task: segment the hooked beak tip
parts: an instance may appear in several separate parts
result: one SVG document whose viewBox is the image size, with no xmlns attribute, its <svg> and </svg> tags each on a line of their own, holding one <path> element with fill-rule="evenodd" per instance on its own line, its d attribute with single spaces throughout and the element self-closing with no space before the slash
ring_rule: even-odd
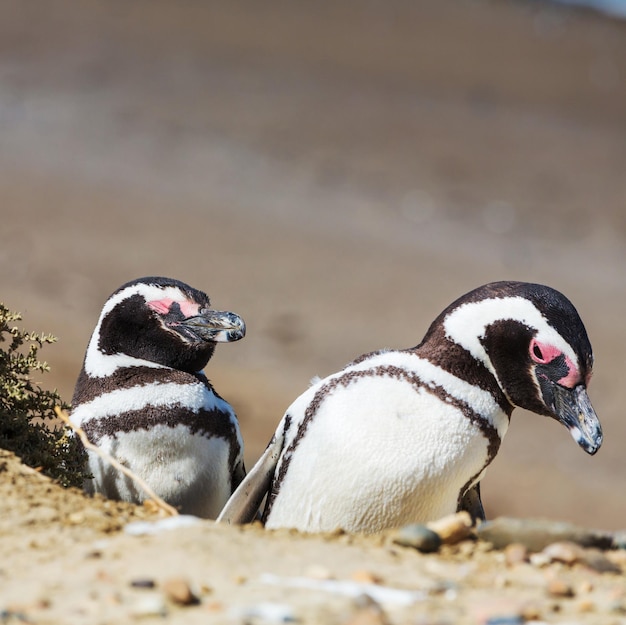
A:
<svg viewBox="0 0 626 625">
<path fill-rule="evenodd" d="M 586 389 L 582 384 L 572 389 L 564 388 L 559 386 L 555 386 L 555 417 L 568 428 L 573 438 L 584 451 L 590 455 L 594 455 L 601 447 L 603 440 L 603 434 L 600 422 L 590 402 Z"/>
<path fill-rule="evenodd" d="M 579 431 L 577 432 L 572 430 L 572 435 L 574 439 L 583 450 L 590 455 L 595 455 L 602 445 L 603 440 L 602 433 L 591 435 L 586 435 Z"/>
</svg>

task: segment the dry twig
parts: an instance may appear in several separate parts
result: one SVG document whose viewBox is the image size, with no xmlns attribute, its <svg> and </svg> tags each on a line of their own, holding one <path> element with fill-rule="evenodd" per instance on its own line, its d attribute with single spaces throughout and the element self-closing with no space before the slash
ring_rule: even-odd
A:
<svg viewBox="0 0 626 625">
<path fill-rule="evenodd" d="M 156 505 L 161 510 L 170 516 L 174 516 L 178 515 L 178 511 L 172 506 L 167 503 L 161 498 L 150 488 L 146 482 L 97 446 L 90 442 L 83 429 L 75 425 L 71 422 L 67 413 L 59 407 L 55 405 L 55 412 L 60 419 L 77 434 L 86 449 L 92 451 L 125 475 L 132 479 L 146 494 Z"/>
</svg>

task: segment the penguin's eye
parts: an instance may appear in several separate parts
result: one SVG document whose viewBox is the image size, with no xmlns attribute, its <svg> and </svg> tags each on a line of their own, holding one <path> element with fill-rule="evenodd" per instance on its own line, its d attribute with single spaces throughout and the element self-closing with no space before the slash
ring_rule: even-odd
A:
<svg viewBox="0 0 626 625">
<path fill-rule="evenodd" d="M 530 356 L 535 363 L 542 364 L 548 364 L 561 355 L 561 350 L 554 346 L 549 344 L 540 344 L 537 340 L 533 338 L 529 346 Z"/>
</svg>

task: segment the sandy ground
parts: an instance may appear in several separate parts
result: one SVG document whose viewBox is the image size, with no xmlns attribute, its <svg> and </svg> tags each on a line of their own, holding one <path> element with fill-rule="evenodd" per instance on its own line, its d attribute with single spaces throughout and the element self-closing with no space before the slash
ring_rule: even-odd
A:
<svg viewBox="0 0 626 625">
<path fill-rule="evenodd" d="M 441 309 L 463 292 L 488 281 L 505 278 L 544 282 L 571 297 L 587 326 L 597 361 L 590 395 L 605 428 L 605 444 L 596 457 L 586 457 L 560 425 L 517 410 L 503 447 L 484 481 L 483 496 L 488 516 L 542 516 L 607 529 L 623 528 L 626 512 L 622 373 L 626 343 L 626 114 L 626 25 L 584 12 L 566 11 L 540 3 L 415 1 L 319 3 L 270 1 L 257 6 L 236 2 L 30 2 L 3 0 L 0 27 L 0 298 L 23 314 L 25 327 L 57 334 L 59 343 L 41 352 L 53 369 L 41 382 L 69 400 L 88 338 L 105 298 L 124 281 L 144 275 L 174 276 L 209 292 L 216 307 L 241 313 L 249 328 L 244 342 L 220 347 L 206 371 L 218 390 L 236 407 L 243 430 L 248 466 L 258 457 L 283 412 L 313 376 L 331 373 L 359 354 L 378 348 L 414 346 Z M 111 577 L 111 592 L 92 596 L 96 606 L 114 596 L 118 570 L 128 567 L 123 586 L 155 555 L 182 573 L 188 544 L 116 535 L 120 511 L 110 511 L 116 546 L 102 570 L 88 557 L 103 528 L 67 531 L 56 516 L 34 526 L 20 520 L 27 510 L 56 508 L 45 488 L 37 502 L 20 491 L 7 500 L 11 529 L 3 525 L 17 582 L 36 579 L 31 592 L 58 593 L 45 577 L 57 578 L 57 565 L 101 584 L 100 570 Z M 306 571 L 307 550 L 325 549 L 321 541 L 300 537 L 267 538 L 257 531 L 225 534 L 196 529 L 207 542 L 206 554 L 224 543 L 239 545 L 239 551 L 216 554 L 237 560 L 267 544 L 267 559 L 295 549 L 291 576 Z M 334 574 L 348 576 L 382 555 L 368 542 Z M 388 558 L 390 584 L 416 564 Z M 232 575 L 247 577 L 243 563 Z"/>
<path fill-rule="evenodd" d="M 392 536 L 304 535 L 287 531 L 271 531 L 255 526 L 236 528 L 185 517 L 192 524 L 145 534 L 146 528 L 160 528 L 164 522 L 142 508 L 101 499 L 88 499 L 79 491 L 62 489 L 0 450 L 1 492 L 4 510 L 0 525 L 0 548 L 4 556 L 0 574 L 0 614 L 4 623 L 105 623 L 150 622 L 270 625 L 277 623 L 364 625 L 388 625 L 392 623 L 447 624 L 550 622 L 617 624 L 626 622 L 626 551 L 579 550 L 582 560 L 564 564 L 572 548 L 561 542 L 556 560 L 545 551 L 516 557 L 516 549 L 494 550 L 486 542 L 466 540 L 443 548 L 436 554 L 422 554 L 413 548 L 396 545 Z"/>
</svg>

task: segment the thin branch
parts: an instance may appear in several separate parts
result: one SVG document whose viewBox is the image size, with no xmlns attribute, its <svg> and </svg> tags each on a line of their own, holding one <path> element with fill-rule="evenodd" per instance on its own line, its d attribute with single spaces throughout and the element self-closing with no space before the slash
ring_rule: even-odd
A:
<svg viewBox="0 0 626 625">
<path fill-rule="evenodd" d="M 145 481 L 112 457 L 107 453 L 89 441 L 83 429 L 75 425 L 71 422 L 67 413 L 59 407 L 55 405 L 55 412 L 60 419 L 78 435 L 85 448 L 96 454 L 109 463 L 116 469 L 133 480 L 160 509 L 170 516 L 174 516 L 178 515 L 178 510 L 167 503 L 152 490 Z"/>
</svg>

